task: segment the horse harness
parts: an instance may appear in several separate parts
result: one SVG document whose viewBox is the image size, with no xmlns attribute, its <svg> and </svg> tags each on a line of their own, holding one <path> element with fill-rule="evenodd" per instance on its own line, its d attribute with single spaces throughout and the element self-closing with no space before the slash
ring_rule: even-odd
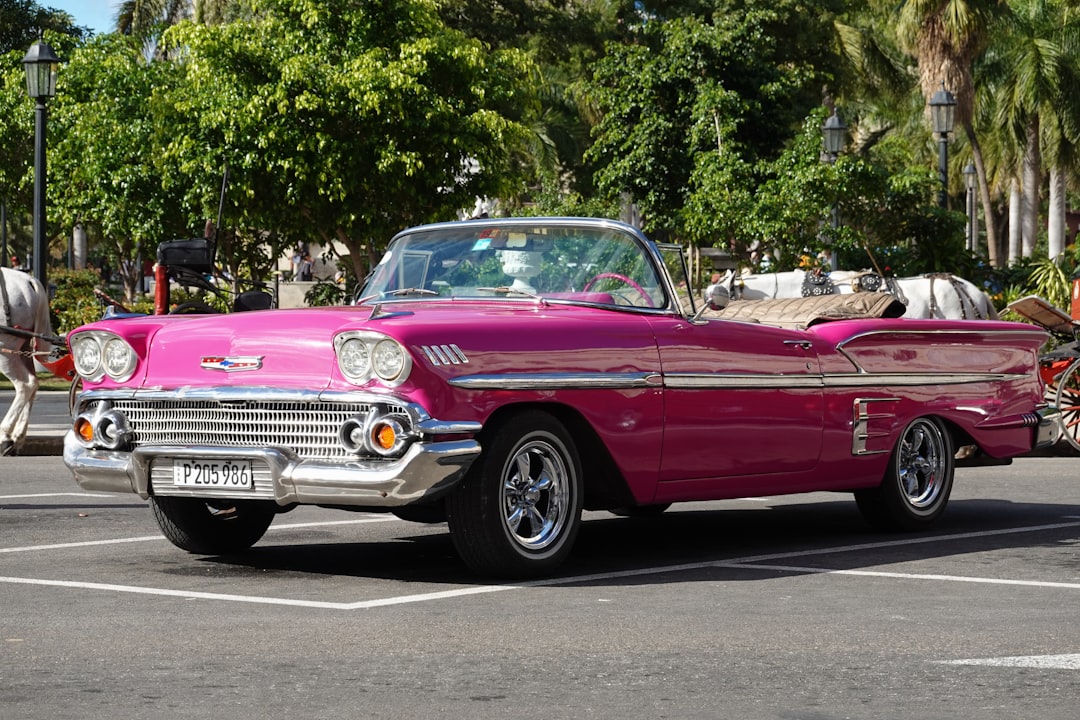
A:
<svg viewBox="0 0 1080 720">
<path fill-rule="evenodd" d="M 967 311 L 965 305 L 965 301 L 970 305 L 975 315 L 976 319 L 986 319 L 979 310 L 977 305 L 971 297 L 962 283 L 958 282 L 956 276 L 948 273 L 937 273 L 926 275 L 930 280 L 930 311 L 932 316 L 937 312 L 938 308 L 933 288 L 935 280 L 947 280 L 952 286 L 957 295 L 960 300 L 961 319 L 967 319 Z"/>
<path fill-rule="evenodd" d="M 808 297 L 836 294 L 839 292 L 827 272 L 822 272 L 819 267 L 813 270 L 804 272 L 804 276 L 801 291 L 802 297 Z"/>
</svg>

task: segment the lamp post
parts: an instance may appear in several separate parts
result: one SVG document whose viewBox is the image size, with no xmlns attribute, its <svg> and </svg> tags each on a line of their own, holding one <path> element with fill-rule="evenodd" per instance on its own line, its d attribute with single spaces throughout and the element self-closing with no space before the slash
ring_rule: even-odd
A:
<svg viewBox="0 0 1080 720">
<path fill-rule="evenodd" d="M 933 94 L 929 102 L 933 130 L 939 137 L 938 143 L 939 149 L 939 164 L 938 173 L 941 186 L 938 197 L 939 207 L 948 208 L 948 182 L 947 169 L 948 135 L 953 129 L 956 100 L 952 93 L 945 89 L 942 82 L 942 88 Z"/>
<path fill-rule="evenodd" d="M 969 162 L 964 168 L 963 173 L 965 178 L 966 192 L 966 212 L 968 217 L 967 234 L 967 248 L 969 252 L 973 252 L 977 243 L 978 228 L 977 227 L 977 209 L 975 199 L 975 189 L 977 177 L 977 172 L 973 164 Z"/>
<path fill-rule="evenodd" d="M 835 109 L 832 114 L 824 123 L 822 129 L 823 146 L 825 152 L 824 159 L 830 165 L 835 163 L 845 144 L 847 128 Z M 833 204 L 831 211 L 831 225 L 833 229 L 833 244 L 830 255 L 830 271 L 838 270 L 838 260 L 835 242 L 839 225 L 838 208 Z"/>
<path fill-rule="evenodd" d="M 33 211 L 33 255 L 34 275 L 47 290 L 47 264 L 48 254 L 46 238 L 46 140 L 47 100 L 55 95 L 57 71 L 60 60 L 51 47 L 42 39 L 33 44 L 23 59 L 29 97 L 36 101 L 35 124 L 34 204 Z"/>
</svg>

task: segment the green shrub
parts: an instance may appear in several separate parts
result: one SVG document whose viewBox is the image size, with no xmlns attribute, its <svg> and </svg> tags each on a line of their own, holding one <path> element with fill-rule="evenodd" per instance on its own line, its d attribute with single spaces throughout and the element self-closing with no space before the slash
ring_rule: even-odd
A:
<svg viewBox="0 0 1080 720">
<path fill-rule="evenodd" d="M 54 332 L 62 335 L 80 326 L 100 319 L 103 314 L 103 305 L 93 291 L 103 284 L 98 270 L 77 270 L 57 269 L 50 272 L 49 276 L 50 284 L 55 284 L 55 293 L 50 302 L 51 318 Z"/>
</svg>

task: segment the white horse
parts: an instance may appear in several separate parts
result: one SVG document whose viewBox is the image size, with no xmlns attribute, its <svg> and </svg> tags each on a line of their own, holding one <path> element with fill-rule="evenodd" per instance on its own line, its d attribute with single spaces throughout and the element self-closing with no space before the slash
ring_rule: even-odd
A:
<svg viewBox="0 0 1080 720">
<path fill-rule="evenodd" d="M 813 294 L 842 294 L 865 290 L 875 290 L 892 293 L 907 306 L 904 318 L 995 319 L 999 316 L 987 294 L 972 282 L 954 275 L 942 273 L 900 278 L 883 278 L 870 271 L 839 271 L 816 273 L 796 270 L 788 272 L 737 275 L 731 274 L 720 282 L 728 286 L 732 299 L 751 300 L 773 298 L 790 298 Z"/>
<path fill-rule="evenodd" d="M 14 388 L 14 400 L 0 423 L 0 455 L 14 455 L 22 445 L 28 430 L 31 408 L 38 389 L 34 358 L 37 353 L 48 354 L 53 346 L 47 339 L 52 336 L 47 293 L 38 280 L 27 273 L 7 268 L 0 268 L 0 372 L 9 378 Z"/>
</svg>

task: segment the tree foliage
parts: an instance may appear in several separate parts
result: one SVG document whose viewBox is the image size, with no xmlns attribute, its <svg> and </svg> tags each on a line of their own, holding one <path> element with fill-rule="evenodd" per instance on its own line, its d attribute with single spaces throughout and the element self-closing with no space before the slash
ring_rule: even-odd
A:
<svg viewBox="0 0 1080 720">
<path fill-rule="evenodd" d="M 523 79 L 530 69 L 526 56 L 513 50 L 487 51 L 482 44 L 444 26 L 431 2 L 352 3 L 343 8 L 312 0 L 265 0 L 253 19 L 215 26 L 182 23 L 166 33 L 164 41 L 183 53 L 178 82 L 155 97 L 171 135 L 162 147 L 166 191 L 182 192 L 184 203 L 212 218 L 222 169 L 229 167 L 229 222 L 256 243 L 265 240 L 255 232 L 271 232 L 296 241 L 341 241 L 348 249 L 359 276 L 388 237 L 405 225 L 448 218 L 479 196 L 511 193 L 516 179 L 507 152 L 522 142 L 526 132 L 517 120 L 522 105 L 532 102 Z"/>
</svg>

